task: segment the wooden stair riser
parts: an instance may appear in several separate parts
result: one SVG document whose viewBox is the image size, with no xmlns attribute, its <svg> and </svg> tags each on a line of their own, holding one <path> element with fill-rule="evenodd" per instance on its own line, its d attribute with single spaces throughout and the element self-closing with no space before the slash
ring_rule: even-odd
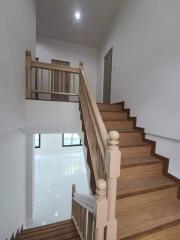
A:
<svg viewBox="0 0 180 240">
<path fill-rule="evenodd" d="M 139 165 L 137 166 L 125 168 L 121 168 L 121 175 L 119 179 L 119 185 L 121 179 L 129 179 L 129 181 L 131 181 L 136 178 L 139 177 L 147 176 L 151 176 L 162 175 L 163 171 L 163 163 L 157 163 L 155 164 Z"/>
<path fill-rule="evenodd" d="M 102 104 L 98 104 L 99 111 L 101 112 L 105 111 L 106 112 L 118 112 L 123 110 L 122 105 L 116 105 Z"/>
<path fill-rule="evenodd" d="M 101 112 L 102 119 L 105 121 L 105 120 L 109 121 L 113 120 L 111 121 L 123 120 L 127 120 L 128 116 L 127 112 Z"/>
<path fill-rule="evenodd" d="M 130 143 L 128 144 L 134 143 L 138 143 L 142 141 L 142 134 L 139 132 L 127 132 L 125 133 L 120 133 L 120 137 L 119 140 L 120 144 L 123 143 Z"/>
<path fill-rule="evenodd" d="M 106 127 L 108 131 L 113 130 L 118 130 L 116 131 L 120 130 L 118 131 L 123 130 L 133 130 L 134 126 L 134 121 L 130 120 L 126 120 L 128 121 L 104 121 Z"/>
<path fill-rule="evenodd" d="M 151 154 L 151 147 L 150 145 L 147 145 L 143 146 L 139 146 L 125 147 L 121 147 L 120 149 L 122 158 L 128 158 L 143 157 L 150 156 Z"/>
<path fill-rule="evenodd" d="M 65 227 L 65 226 L 74 225 L 72 221 L 70 220 L 66 220 L 68 221 L 64 221 L 57 223 L 50 224 L 43 226 L 41 226 L 33 228 L 22 230 L 24 231 L 20 234 L 24 235 L 37 232 L 42 231 L 42 232 L 48 230 L 52 229 L 54 230 Z"/>
</svg>

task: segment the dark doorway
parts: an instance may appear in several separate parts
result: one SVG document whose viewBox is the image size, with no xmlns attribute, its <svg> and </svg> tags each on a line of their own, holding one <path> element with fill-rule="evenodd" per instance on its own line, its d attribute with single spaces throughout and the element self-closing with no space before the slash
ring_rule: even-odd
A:
<svg viewBox="0 0 180 240">
<path fill-rule="evenodd" d="M 53 87 L 52 91 L 55 92 L 69 93 L 70 91 L 70 73 L 67 73 L 58 71 L 54 71 L 54 75 L 52 80 L 53 82 L 54 83 L 50 85 Z M 56 101 L 69 101 L 69 96 L 64 95 L 52 94 L 51 96 L 51 100 Z M 52 59 L 51 62 L 52 64 L 56 64 L 64 66 L 70 66 L 70 62 L 60 60 Z"/>
<path fill-rule="evenodd" d="M 113 48 L 111 48 L 104 58 L 104 77 L 103 94 L 103 103 L 110 103 L 111 87 L 111 83 L 112 67 L 112 58 Z"/>
</svg>

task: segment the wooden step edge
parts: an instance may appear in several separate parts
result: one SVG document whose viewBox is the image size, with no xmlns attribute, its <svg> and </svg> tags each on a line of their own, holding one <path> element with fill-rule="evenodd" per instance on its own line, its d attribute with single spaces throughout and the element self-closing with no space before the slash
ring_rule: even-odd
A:
<svg viewBox="0 0 180 240">
<path fill-rule="evenodd" d="M 125 103 L 125 101 L 121 101 L 119 102 L 112 103 L 112 105 L 122 105 L 124 109 Z"/>
<path fill-rule="evenodd" d="M 63 232 L 76 229 L 74 224 L 73 223 L 70 225 L 63 225 L 57 228 L 51 228 L 37 231 L 31 232 L 24 234 L 22 233 L 19 238 L 20 239 L 26 239 L 35 237 L 40 236 L 53 234 L 53 232 Z"/>
<path fill-rule="evenodd" d="M 119 102 L 117 103 L 95 103 L 98 105 L 105 105 L 112 106 L 119 105 L 123 106 L 124 104 L 124 102 Z"/>
<path fill-rule="evenodd" d="M 170 228 L 179 224 L 180 224 L 180 219 L 170 222 L 167 223 L 153 228 L 142 232 L 141 233 L 137 233 L 137 234 L 122 238 L 120 236 L 120 238 L 118 237 L 119 240 L 139 240 L 140 236 L 141 238 L 144 237 L 145 237 L 151 234 L 155 233 L 159 231 L 166 230 L 164 229 Z"/>
<path fill-rule="evenodd" d="M 117 192 L 117 197 L 116 198 L 117 200 L 129 197 L 133 197 L 134 196 L 143 194 L 153 192 L 159 191 L 171 188 L 178 187 L 178 184 L 176 183 L 170 183 L 166 184 L 162 186 L 153 187 L 143 190 L 133 192 L 129 193 L 121 194 L 119 194 L 119 196 Z"/>
<path fill-rule="evenodd" d="M 105 124 L 107 122 L 117 123 L 126 122 L 130 122 L 134 123 L 134 120 L 132 119 L 122 119 L 120 120 L 117 119 L 113 120 L 104 120 Z"/>
<path fill-rule="evenodd" d="M 120 149 L 121 152 L 121 149 L 128 148 L 132 148 L 137 147 L 135 148 L 142 147 L 151 147 L 151 145 L 146 143 L 144 144 L 143 142 L 142 144 L 134 145 L 120 146 L 119 145 Z"/>
<path fill-rule="evenodd" d="M 34 231 L 38 230 L 36 231 L 39 231 L 39 229 L 44 229 L 54 227 L 52 228 L 58 227 L 62 225 L 67 225 L 65 224 L 73 223 L 72 220 L 66 220 L 64 221 L 58 222 L 50 224 L 40 226 L 27 229 L 25 229 L 21 232 L 24 234 L 28 232 Z"/>
<path fill-rule="evenodd" d="M 125 148 L 128 147 L 126 148 L 133 147 L 137 147 L 141 146 L 139 147 L 144 146 L 151 146 L 151 145 L 147 143 L 141 142 L 140 144 L 134 143 L 127 143 L 129 144 L 125 146 L 121 146 L 121 142 L 119 145 L 120 148 Z"/>
<path fill-rule="evenodd" d="M 129 164 L 121 164 L 121 169 L 129 168 L 139 166 L 153 165 L 156 164 L 162 164 L 164 163 L 160 160 L 155 160 L 150 162 L 146 162 L 142 163 L 144 162 L 138 163 L 131 164 L 133 163 Z"/>
<path fill-rule="evenodd" d="M 142 135 L 142 132 L 138 130 L 134 129 L 127 129 L 125 130 L 121 129 L 117 129 L 119 130 L 115 130 L 117 131 L 121 134 L 122 133 L 141 133 Z"/>
</svg>

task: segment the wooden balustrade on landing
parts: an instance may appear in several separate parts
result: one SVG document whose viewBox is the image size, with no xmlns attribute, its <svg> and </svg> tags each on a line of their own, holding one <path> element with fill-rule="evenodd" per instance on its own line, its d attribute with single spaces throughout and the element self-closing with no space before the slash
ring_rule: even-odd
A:
<svg viewBox="0 0 180 240">
<path fill-rule="evenodd" d="M 51 64 L 47 63 L 39 62 L 39 59 L 32 60 L 31 52 L 27 51 L 26 54 L 26 99 L 35 99 L 61 101 L 73 101 L 77 102 L 79 101 L 78 97 L 79 93 L 79 77 L 80 69 L 76 68 L 68 67 L 55 64 Z"/>
</svg>

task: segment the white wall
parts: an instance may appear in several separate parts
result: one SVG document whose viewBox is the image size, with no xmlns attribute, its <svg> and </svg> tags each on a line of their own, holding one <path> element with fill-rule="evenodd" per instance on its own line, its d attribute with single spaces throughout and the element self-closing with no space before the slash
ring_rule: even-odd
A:
<svg viewBox="0 0 180 240">
<path fill-rule="evenodd" d="M 40 37 L 37 38 L 36 54 L 40 59 L 40 61 L 51 62 L 51 59 L 55 59 L 69 61 L 72 67 L 79 67 L 79 62 L 82 61 L 84 62 L 84 66 L 87 77 L 95 96 L 96 96 L 97 76 L 97 49 L 93 48 L 66 42 L 58 41 L 57 40 Z"/>
<path fill-rule="evenodd" d="M 125 101 L 127 107 L 131 107 L 131 113 L 138 117 L 138 126 L 145 127 L 147 133 L 161 136 L 157 141 L 164 149 L 168 146 L 161 137 L 173 139 L 168 141 L 169 153 L 172 163 L 171 171 L 175 173 L 172 169 L 178 168 L 179 156 L 180 152 L 178 148 L 174 148 L 174 139 L 180 150 L 180 126 L 179 128 L 180 116 L 179 106 L 180 98 L 180 50 L 179 46 L 180 38 L 180 30 L 177 23 L 180 21 L 180 13 L 179 15 L 180 3 L 178 0 L 154 0 L 150 1 L 146 0 L 122 0 L 118 15 L 112 27 L 111 31 L 104 42 L 99 52 L 98 93 L 98 99 L 102 101 L 103 58 L 110 48 L 113 47 L 113 66 L 112 79 L 111 102 Z M 159 151 L 166 154 L 166 151 Z M 176 171 L 176 176 L 180 176 Z"/>
<path fill-rule="evenodd" d="M 80 118 L 79 103 L 59 102 L 44 101 L 30 100 L 26 100 L 25 103 L 26 108 L 25 111 L 25 128 L 22 128 L 23 132 L 32 134 L 35 133 L 46 133 L 69 132 L 81 132 L 82 128 Z"/>
<path fill-rule="evenodd" d="M 20 128 L 24 126 L 24 114 L 25 70 L 25 50 L 28 49 L 35 53 L 36 27 L 36 20 L 35 1 L 33 0 L 28 1 L 20 0 L 13 1 L 7 0 L 0 0 L 0 7 L 0 57 L 0 207 L 0 239 L 9 238 L 12 233 L 17 231 L 18 227 L 25 223 L 25 158 L 25 136 L 20 132 Z"/>
</svg>

